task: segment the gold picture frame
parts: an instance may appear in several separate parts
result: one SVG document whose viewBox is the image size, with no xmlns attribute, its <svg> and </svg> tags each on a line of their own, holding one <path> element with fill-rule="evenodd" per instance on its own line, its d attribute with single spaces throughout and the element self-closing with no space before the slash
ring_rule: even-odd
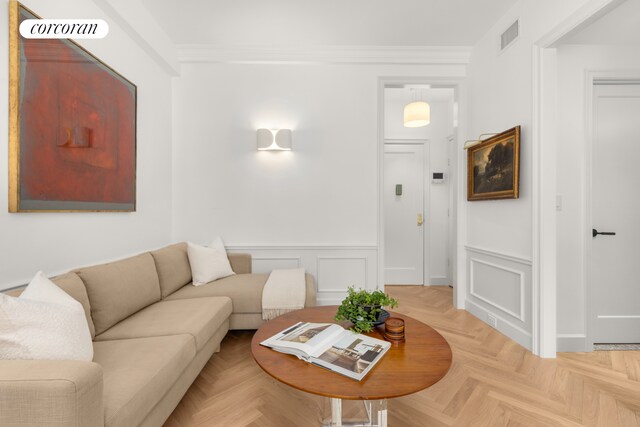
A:
<svg viewBox="0 0 640 427">
<path fill-rule="evenodd" d="M 519 199 L 520 125 L 485 140 L 478 144 L 468 149 L 467 158 L 468 163 L 467 196 L 468 201 L 508 199 Z"/>
</svg>

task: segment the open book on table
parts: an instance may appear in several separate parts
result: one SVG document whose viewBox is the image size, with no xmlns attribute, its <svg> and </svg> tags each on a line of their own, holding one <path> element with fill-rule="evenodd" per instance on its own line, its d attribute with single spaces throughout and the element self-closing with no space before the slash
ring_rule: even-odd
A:
<svg viewBox="0 0 640 427">
<path fill-rule="evenodd" d="M 300 322 L 260 343 L 279 352 L 290 354 L 308 362 L 328 369 L 357 380 L 361 380 L 383 356 L 390 347 L 390 343 L 385 341 L 349 331 L 336 324 Z"/>
</svg>

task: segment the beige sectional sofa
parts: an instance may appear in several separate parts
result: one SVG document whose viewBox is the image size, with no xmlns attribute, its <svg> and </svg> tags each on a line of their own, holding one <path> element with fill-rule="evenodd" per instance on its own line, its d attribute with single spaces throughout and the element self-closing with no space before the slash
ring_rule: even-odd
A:
<svg viewBox="0 0 640 427">
<path fill-rule="evenodd" d="M 169 416 L 206 363 L 219 348 L 222 340 L 229 329 L 257 329 L 262 323 L 261 312 L 262 290 L 268 274 L 251 274 L 251 256 L 246 254 L 229 254 L 230 263 L 236 274 L 198 287 L 191 286 L 191 273 L 185 242 L 111 263 L 78 269 L 52 280 L 83 305 L 94 342 L 94 362 L 10 360 L 0 361 L 0 425 L 119 426 L 160 426 Z M 306 307 L 315 305 L 316 290 L 313 276 L 306 275 Z"/>
</svg>

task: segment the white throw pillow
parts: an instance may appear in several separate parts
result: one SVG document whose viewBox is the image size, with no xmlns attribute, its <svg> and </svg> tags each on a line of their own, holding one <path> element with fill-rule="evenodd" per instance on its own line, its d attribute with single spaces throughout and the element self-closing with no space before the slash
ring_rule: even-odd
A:
<svg viewBox="0 0 640 427">
<path fill-rule="evenodd" d="M 42 272 L 38 272 L 21 295 L 17 298 L 0 293 L 0 359 L 59 360 L 72 360 L 91 361 L 93 357 L 93 346 L 90 332 L 82 305 L 46 277 Z"/>
<path fill-rule="evenodd" d="M 215 237 L 212 242 L 208 247 L 214 249 L 222 251 L 224 251 L 226 255 L 226 249 L 222 240 L 221 237 Z"/>
<path fill-rule="evenodd" d="M 192 273 L 193 286 L 197 286 L 205 284 L 215 280 L 235 274 L 232 269 L 227 256 L 222 240 L 218 237 L 212 242 L 211 247 L 207 247 L 198 245 L 188 242 L 188 256 Z"/>
</svg>

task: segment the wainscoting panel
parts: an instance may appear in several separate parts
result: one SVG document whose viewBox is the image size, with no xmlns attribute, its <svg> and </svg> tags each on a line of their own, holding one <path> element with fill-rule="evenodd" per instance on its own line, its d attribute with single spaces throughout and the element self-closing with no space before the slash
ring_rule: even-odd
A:
<svg viewBox="0 0 640 427">
<path fill-rule="evenodd" d="M 347 286 L 352 286 L 359 288 L 364 288 L 367 282 L 367 257 L 318 257 L 317 261 L 318 281 L 318 292 L 343 292 Z"/>
<path fill-rule="evenodd" d="M 377 283 L 377 250 L 375 246 L 229 246 L 227 251 L 237 253 L 248 253 L 252 255 L 252 268 L 255 273 L 270 273 L 273 269 L 296 268 L 305 268 L 306 272 L 312 274 L 316 280 L 318 305 L 324 305 L 339 304 L 346 294 L 347 287 L 352 285 L 356 287 L 372 290 L 376 289 Z"/>
<path fill-rule="evenodd" d="M 291 269 L 300 268 L 300 257 L 252 257 L 252 272 L 257 273 L 269 273 L 275 269 Z"/>
<path fill-rule="evenodd" d="M 532 349 L 532 296 L 531 261 L 515 256 L 470 246 L 465 246 L 467 258 L 467 279 L 468 287 L 466 300 L 466 309 L 489 324 L 495 319 L 495 327 L 500 331 L 515 340 L 528 349 Z"/>
<path fill-rule="evenodd" d="M 475 297 L 507 313 L 521 321 L 524 321 L 524 291 L 525 285 L 524 272 L 515 270 L 473 257 L 470 257 L 470 294 Z"/>
</svg>

